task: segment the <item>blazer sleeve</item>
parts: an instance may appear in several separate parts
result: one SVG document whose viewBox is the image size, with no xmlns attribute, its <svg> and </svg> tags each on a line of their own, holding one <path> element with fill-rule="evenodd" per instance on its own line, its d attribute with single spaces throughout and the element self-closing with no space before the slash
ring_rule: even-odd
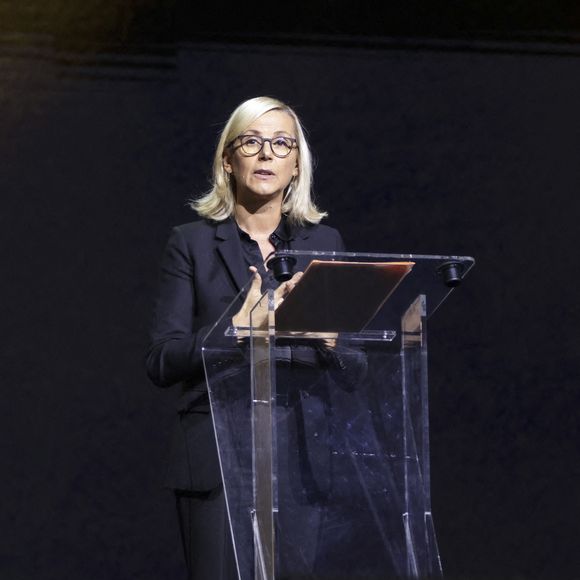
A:
<svg viewBox="0 0 580 580">
<path fill-rule="evenodd" d="M 203 366 L 201 354 L 202 340 L 212 326 L 201 327 L 194 330 L 195 300 L 194 261 L 181 231 L 177 227 L 172 230 L 162 260 L 160 286 L 150 333 L 150 343 L 146 356 L 146 368 L 148 376 L 155 385 L 162 387 L 168 387 L 180 381 L 191 379 L 203 380 Z"/>
</svg>

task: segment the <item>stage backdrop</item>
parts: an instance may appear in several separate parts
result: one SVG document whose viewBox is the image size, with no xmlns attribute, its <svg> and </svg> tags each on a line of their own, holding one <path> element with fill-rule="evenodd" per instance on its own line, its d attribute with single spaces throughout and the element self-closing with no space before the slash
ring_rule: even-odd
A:
<svg viewBox="0 0 580 580">
<path fill-rule="evenodd" d="M 224 120 L 241 100 L 266 93 L 290 102 L 304 119 L 317 160 L 316 187 L 319 202 L 353 251 L 472 254 L 478 260 L 474 272 L 429 323 L 434 514 L 444 567 L 450 579 L 577 578 L 579 500 L 579 337 L 578 264 L 580 59 L 572 55 L 436 50 L 253 47 L 228 44 L 182 44 L 166 50 L 120 55 L 101 50 L 78 53 L 59 51 L 40 37 L 4 43 L 0 51 L 0 229 L 2 256 L 2 501 L 4 517 L 0 550 L 0 576 L 7 580 L 108 580 L 182 578 L 180 550 L 171 494 L 161 487 L 175 392 L 156 390 L 145 378 L 143 360 L 161 252 L 171 226 L 196 219 L 184 203 L 207 189 L 212 152 Z"/>
</svg>

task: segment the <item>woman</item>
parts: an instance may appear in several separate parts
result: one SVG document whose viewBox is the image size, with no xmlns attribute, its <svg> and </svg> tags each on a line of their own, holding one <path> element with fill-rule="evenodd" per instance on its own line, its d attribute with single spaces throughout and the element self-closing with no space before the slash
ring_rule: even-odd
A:
<svg viewBox="0 0 580 580">
<path fill-rule="evenodd" d="M 312 160 L 300 121 L 292 109 L 280 101 L 267 97 L 257 97 L 244 102 L 233 112 L 221 135 L 214 158 L 213 186 L 210 192 L 191 204 L 202 220 L 174 228 L 163 256 L 161 282 L 146 361 L 148 375 L 157 386 L 168 387 L 180 381 L 183 385 L 167 483 L 175 491 L 182 536 L 190 577 L 195 580 L 232 580 L 237 578 L 201 356 L 201 341 L 252 274 L 254 278 L 246 299 L 233 319 L 234 325 L 247 325 L 250 310 L 263 289 L 275 283 L 267 279 L 263 261 L 275 249 L 342 251 L 343 244 L 338 231 L 318 223 L 326 215 L 315 206 L 311 198 Z M 299 273 L 275 291 L 281 299 L 293 288 L 299 277 Z"/>
</svg>

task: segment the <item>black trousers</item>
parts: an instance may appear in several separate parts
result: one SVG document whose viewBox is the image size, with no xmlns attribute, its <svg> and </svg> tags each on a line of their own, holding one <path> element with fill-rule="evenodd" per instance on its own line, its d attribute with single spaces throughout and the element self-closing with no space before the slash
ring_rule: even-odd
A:
<svg viewBox="0 0 580 580">
<path fill-rule="evenodd" d="M 185 558 L 187 564 L 189 580 L 238 580 L 238 576 L 228 520 L 223 486 L 207 492 L 174 491 Z"/>
</svg>

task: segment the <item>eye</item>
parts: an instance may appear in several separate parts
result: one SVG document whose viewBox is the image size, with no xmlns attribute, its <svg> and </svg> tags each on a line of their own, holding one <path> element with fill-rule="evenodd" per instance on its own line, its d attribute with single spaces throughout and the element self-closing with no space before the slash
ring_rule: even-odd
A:
<svg viewBox="0 0 580 580">
<path fill-rule="evenodd" d="M 292 145 L 292 141 L 288 138 L 282 137 L 278 137 L 273 140 L 273 145 L 281 147 L 291 147 Z"/>
<path fill-rule="evenodd" d="M 255 145 L 260 144 L 260 142 L 258 138 L 251 136 L 247 136 L 242 138 L 242 143 L 246 145 Z"/>
</svg>

